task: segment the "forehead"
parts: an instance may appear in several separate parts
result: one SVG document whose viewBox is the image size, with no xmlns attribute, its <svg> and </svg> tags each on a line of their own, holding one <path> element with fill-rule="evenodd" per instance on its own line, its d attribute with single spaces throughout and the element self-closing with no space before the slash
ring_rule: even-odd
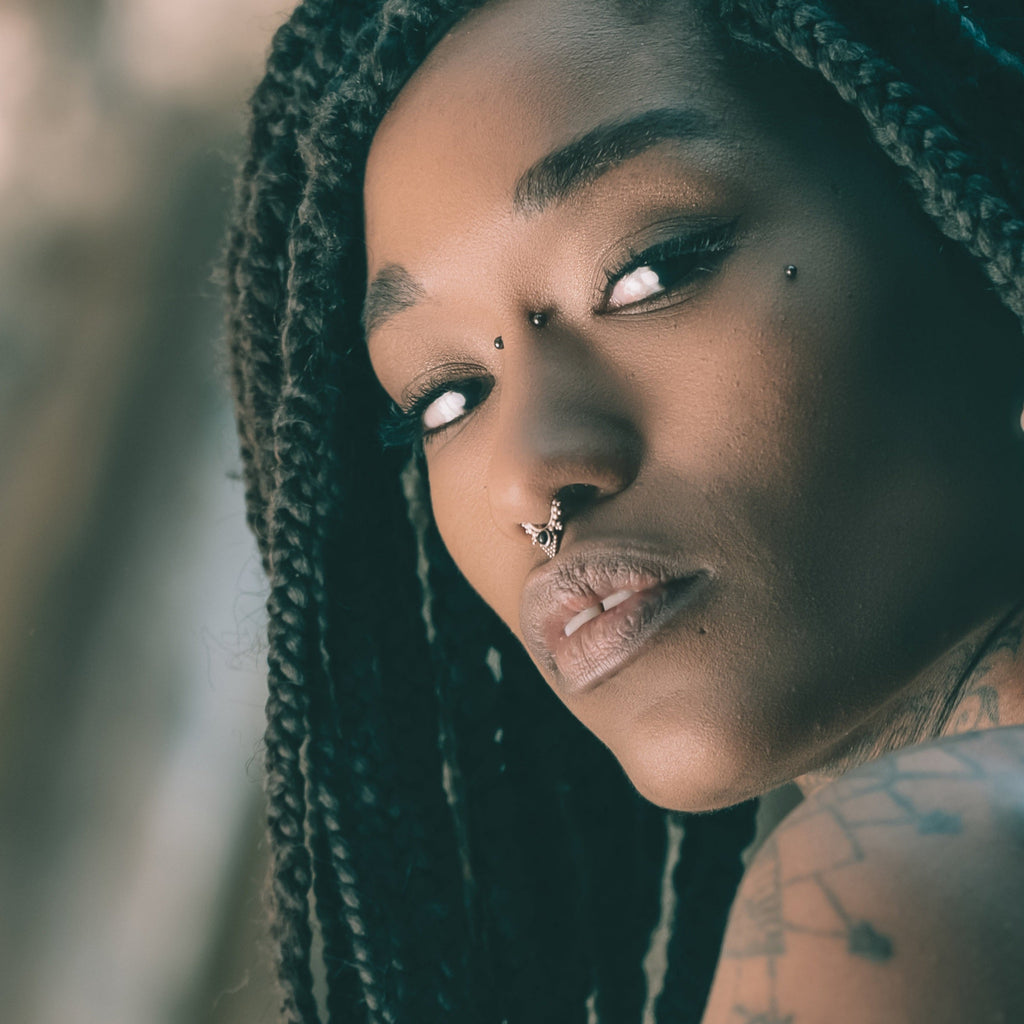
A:
<svg viewBox="0 0 1024 1024">
<path fill-rule="evenodd" d="M 684 2 L 665 3 L 642 19 L 636 12 L 648 4 L 623 5 L 602 0 L 496 0 L 465 18 L 438 44 L 398 97 L 376 133 L 367 163 L 365 201 L 371 268 L 399 257 L 397 252 L 375 253 L 376 243 L 412 239 L 427 212 L 431 222 L 465 220 L 475 206 L 508 205 L 522 171 L 554 149 L 600 125 L 630 117 L 643 110 L 674 107 L 708 107 L 716 84 L 715 64 L 694 11 Z M 433 182 L 428 196 L 421 186 Z"/>
</svg>

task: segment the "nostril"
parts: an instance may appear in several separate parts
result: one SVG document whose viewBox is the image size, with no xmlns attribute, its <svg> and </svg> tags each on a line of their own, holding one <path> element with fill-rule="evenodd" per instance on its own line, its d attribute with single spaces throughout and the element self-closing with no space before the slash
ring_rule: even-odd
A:
<svg viewBox="0 0 1024 1024">
<path fill-rule="evenodd" d="M 564 515 L 568 518 L 599 500 L 601 493 L 601 489 L 595 485 L 579 483 L 560 488 L 554 496 L 561 501 Z"/>
</svg>

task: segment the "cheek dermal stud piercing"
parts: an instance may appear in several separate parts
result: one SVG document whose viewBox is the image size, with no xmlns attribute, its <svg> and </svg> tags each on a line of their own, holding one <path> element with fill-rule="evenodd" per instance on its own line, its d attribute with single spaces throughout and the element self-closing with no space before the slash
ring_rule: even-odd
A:
<svg viewBox="0 0 1024 1024">
<path fill-rule="evenodd" d="M 798 271 L 797 266 L 790 264 L 785 267 L 784 272 L 787 279 L 792 280 L 796 279 Z"/>
<path fill-rule="evenodd" d="M 551 503 L 549 518 L 545 524 L 538 526 L 528 523 L 521 523 L 520 525 L 532 540 L 533 544 L 540 546 L 549 558 L 553 558 L 557 553 L 563 529 L 561 500 L 554 498 Z"/>
</svg>

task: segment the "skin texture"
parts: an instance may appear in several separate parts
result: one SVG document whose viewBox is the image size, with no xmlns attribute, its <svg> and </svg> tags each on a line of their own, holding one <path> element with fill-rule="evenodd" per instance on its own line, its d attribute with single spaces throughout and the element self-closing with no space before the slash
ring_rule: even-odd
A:
<svg viewBox="0 0 1024 1024">
<path fill-rule="evenodd" d="M 484 382 L 486 395 L 470 413 L 425 442 L 434 517 L 464 575 L 520 638 L 528 632 L 524 591 L 548 563 L 518 524 L 545 522 L 553 493 L 575 494 L 557 560 L 640 549 L 701 576 L 694 598 L 620 670 L 588 689 L 572 688 L 545 652 L 527 645 L 542 673 L 578 718 L 611 748 L 640 792 L 662 806 L 692 811 L 726 805 L 802 776 L 807 787 L 902 746 L 963 728 L 1024 721 L 1021 680 L 1015 662 L 990 668 L 986 685 L 996 694 L 997 720 L 984 722 L 975 671 L 1016 607 L 1024 562 L 1019 523 L 1024 494 L 1019 327 L 918 211 L 847 111 L 806 83 L 727 74 L 693 11 L 684 5 L 656 6 L 642 17 L 606 3 L 501 0 L 460 22 L 407 84 L 375 137 L 366 173 L 365 206 L 369 278 L 386 273 L 390 316 L 372 316 L 367 344 L 380 382 L 400 406 L 427 376 Z M 545 155 L 598 126 L 656 108 L 695 108 L 712 130 L 688 141 L 664 140 L 542 208 L 515 200 L 520 175 Z M 601 306 L 616 257 L 681 232 L 716 232 L 732 224 L 726 252 L 708 256 L 676 292 L 629 311 Z"/>
</svg>

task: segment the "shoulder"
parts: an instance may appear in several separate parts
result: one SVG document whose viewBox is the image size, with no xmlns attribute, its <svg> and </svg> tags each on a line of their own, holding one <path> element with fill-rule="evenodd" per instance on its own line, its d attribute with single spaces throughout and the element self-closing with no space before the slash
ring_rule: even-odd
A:
<svg viewBox="0 0 1024 1024">
<path fill-rule="evenodd" d="M 876 1024 L 880 1022 L 1010 1022 L 1024 1020 L 1024 728 L 1017 727 L 967 735 L 903 750 L 856 769 L 813 795 L 783 820 L 755 857 L 740 886 L 730 919 L 704 1024 Z"/>
</svg>

